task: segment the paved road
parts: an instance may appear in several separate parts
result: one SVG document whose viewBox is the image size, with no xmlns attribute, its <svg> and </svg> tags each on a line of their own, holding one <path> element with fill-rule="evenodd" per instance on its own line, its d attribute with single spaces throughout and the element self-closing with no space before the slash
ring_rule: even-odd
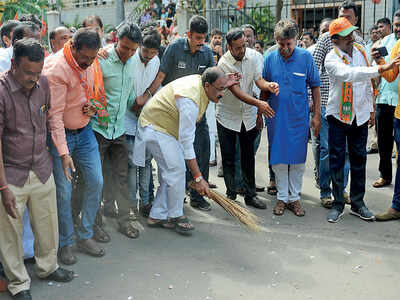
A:
<svg viewBox="0 0 400 300">
<path fill-rule="evenodd" d="M 258 195 L 266 199 L 269 208 L 265 211 L 255 211 L 262 221 L 262 230 L 259 234 L 249 232 L 234 221 L 219 207 L 213 203 L 211 213 L 204 213 L 185 207 L 186 214 L 194 221 L 197 230 L 192 237 L 183 237 L 166 230 L 145 228 L 138 240 L 129 240 L 116 232 L 117 225 L 114 220 L 108 220 L 107 227 L 112 236 L 112 243 L 105 246 L 108 254 L 103 258 L 94 258 L 79 254 L 79 262 L 71 268 L 80 275 L 70 284 L 50 285 L 33 276 L 32 293 L 35 299 L 47 300 L 84 299 L 124 300 L 131 299 L 139 300 L 166 299 L 180 300 L 199 299 L 291 300 L 304 299 L 332 300 L 343 299 L 366 299 L 393 300 L 398 298 L 400 235 L 400 222 L 378 223 L 368 223 L 346 213 L 339 224 L 326 223 L 326 210 L 320 206 L 318 190 L 314 187 L 311 154 L 310 150 L 302 195 L 302 200 L 306 209 L 306 216 L 300 219 L 288 211 L 281 217 L 273 217 L 272 210 L 275 199 L 263 192 Z M 366 201 L 371 210 L 378 213 L 390 206 L 394 186 L 378 190 L 371 188 L 371 183 L 377 176 L 378 155 L 368 156 L 368 172 Z M 267 178 L 265 135 L 257 157 L 257 182 L 266 186 Z M 216 168 L 211 168 L 211 180 L 219 185 L 218 191 L 224 192 L 223 179 L 216 177 Z M 10 299 L 4 292 L 0 299 Z"/>
</svg>

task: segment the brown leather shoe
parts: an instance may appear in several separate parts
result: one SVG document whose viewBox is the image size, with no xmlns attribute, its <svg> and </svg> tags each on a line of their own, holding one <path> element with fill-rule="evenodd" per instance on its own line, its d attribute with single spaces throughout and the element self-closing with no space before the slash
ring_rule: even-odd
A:
<svg viewBox="0 0 400 300">
<path fill-rule="evenodd" d="M 76 263 L 77 261 L 77 257 L 73 254 L 72 247 L 73 246 L 67 245 L 69 246 L 65 246 L 59 249 L 58 255 L 61 262 L 66 265 L 72 265 Z"/>
<path fill-rule="evenodd" d="M 400 219 L 400 211 L 397 211 L 392 208 L 390 208 L 384 213 L 375 215 L 376 222 L 377 221 L 387 221 L 396 220 Z"/>
<path fill-rule="evenodd" d="M 83 240 L 78 240 L 77 242 L 77 246 L 80 251 L 85 253 L 91 256 L 97 257 L 101 257 L 105 255 L 105 250 L 99 246 L 93 238 L 89 238 L 91 239 Z"/>
</svg>

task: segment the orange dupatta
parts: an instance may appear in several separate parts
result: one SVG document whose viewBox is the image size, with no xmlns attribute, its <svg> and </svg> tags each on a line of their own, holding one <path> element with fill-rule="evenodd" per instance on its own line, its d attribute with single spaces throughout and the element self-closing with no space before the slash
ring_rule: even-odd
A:
<svg viewBox="0 0 400 300">
<path fill-rule="evenodd" d="M 73 69 L 80 80 L 81 85 L 85 90 L 87 100 L 91 102 L 96 108 L 97 112 L 98 120 L 101 127 L 107 127 L 107 123 L 111 120 L 107 111 L 107 104 L 102 75 L 101 69 L 97 58 L 93 61 L 94 73 L 94 87 L 92 90 L 86 80 L 81 74 L 83 70 L 77 64 L 74 59 L 71 50 L 72 40 L 69 40 L 64 46 L 63 53 L 68 64 Z"/>
</svg>

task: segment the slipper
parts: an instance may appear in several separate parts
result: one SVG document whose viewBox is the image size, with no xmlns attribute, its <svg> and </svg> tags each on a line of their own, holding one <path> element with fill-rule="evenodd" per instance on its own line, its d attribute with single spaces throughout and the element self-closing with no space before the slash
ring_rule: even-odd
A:
<svg viewBox="0 0 400 300">
<path fill-rule="evenodd" d="M 138 238 L 139 236 L 139 231 L 138 229 L 134 227 L 132 220 L 125 220 L 120 222 L 119 223 L 119 227 L 118 231 L 128 237 L 133 239 L 134 238 Z"/>
<path fill-rule="evenodd" d="M 390 180 L 386 180 L 382 178 L 377 179 L 373 184 L 372 184 L 374 188 L 379 188 L 390 185 L 391 183 L 391 181 Z"/>
<path fill-rule="evenodd" d="M 274 206 L 273 212 L 274 214 L 279 216 L 283 215 L 286 207 L 286 203 L 281 200 L 278 200 L 275 207 Z"/>
<path fill-rule="evenodd" d="M 148 217 L 147 223 L 148 227 L 155 228 L 173 229 L 175 228 L 175 224 L 172 224 L 168 222 L 168 220 L 153 219 L 149 218 Z M 153 220 L 155 222 L 153 222 L 149 220 Z"/>
<path fill-rule="evenodd" d="M 167 219 L 170 224 L 175 224 L 175 226 L 174 228 L 177 233 L 184 235 L 191 235 L 193 230 L 195 229 L 187 217 L 183 216 L 179 217 Z M 184 225 L 192 225 L 189 227 Z"/>
<path fill-rule="evenodd" d="M 301 202 L 297 200 L 297 201 L 292 202 L 287 205 L 287 208 L 291 211 L 297 216 L 299 217 L 303 217 L 305 215 L 305 211 L 302 207 L 300 203 Z"/>
</svg>

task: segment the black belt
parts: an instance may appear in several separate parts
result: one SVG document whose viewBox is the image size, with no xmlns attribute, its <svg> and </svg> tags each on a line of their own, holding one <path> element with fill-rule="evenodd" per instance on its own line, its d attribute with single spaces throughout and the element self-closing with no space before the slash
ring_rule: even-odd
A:
<svg viewBox="0 0 400 300">
<path fill-rule="evenodd" d="M 73 134 L 73 135 L 81 133 L 86 127 L 85 125 L 85 127 L 77 129 L 69 129 L 65 128 L 65 132 L 69 134 Z"/>
</svg>

